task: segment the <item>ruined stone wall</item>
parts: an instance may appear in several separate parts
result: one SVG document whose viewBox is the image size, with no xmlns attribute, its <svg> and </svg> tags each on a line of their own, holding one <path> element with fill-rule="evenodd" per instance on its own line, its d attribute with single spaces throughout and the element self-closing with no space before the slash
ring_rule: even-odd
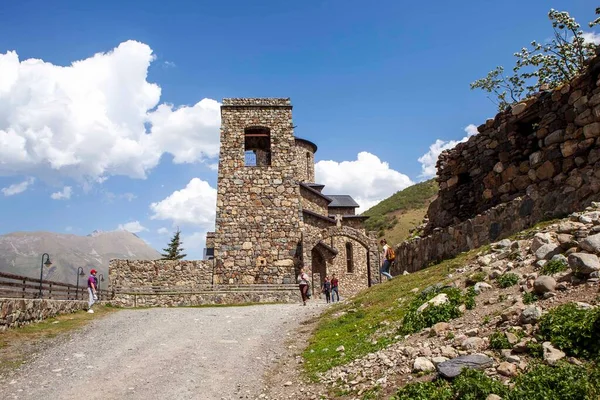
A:
<svg viewBox="0 0 600 400">
<path fill-rule="evenodd" d="M 109 273 L 111 288 L 116 289 L 159 287 L 163 288 L 174 287 L 205 287 L 213 284 L 213 270 L 216 264 L 213 260 L 196 260 L 192 261 L 182 260 L 175 261 L 167 260 L 130 260 L 112 259 L 109 265 Z"/>
<path fill-rule="evenodd" d="M 292 109 L 289 99 L 224 99 L 221 111 L 221 140 L 218 179 L 215 239 L 216 274 L 222 283 L 265 283 L 271 281 L 279 283 L 293 278 L 293 259 L 300 236 L 301 217 L 300 210 L 300 196 L 296 176 L 297 165 L 295 139 L 293 134 Z M 270 128 L 271 148 L 271 166 L 245 166 L 244 157 L 245 142 L 244 129 L 256 126 Z"/>
<path fill-rule="evenodd" d="M 22 326 L 34 322 L 38 322 L 62 314 L 70 313 L 81 310 L 87 309 L 87 301 L 75 300 L 27 299 L 0 298 L 0 332 L 10 328 Z"/>
<path fill-rule="evenodd" d="M 499 204 L 507 202 L 519 196 L 529 195 L 533 200 L 544 197 L 544 201 L 536 201 L 536 207 L 541 207 L 541 215 L 556 215 L 581 209 L 584 205 L 597 198 L 600 187 L 600 88 L 597 81 L 600 68 L 600 58 L 593 59 L 586 73 L 557 89 L 545 92 L 514 106 L 478 127 L 479 134 L 443 153 L 438 160 L 438 180 L 440 189 L 437 199 L 431 204 L 428 212 L 429 222 L 426 233 L 467 220 Z"/>
<path fill-rule="evenodd" d="M 321 215 L 327 216 L 327 210 L 328 201 L 324 198 L 313 191 L 303 186 L 300 186 L 301 201 L 301 205 L 303 210 L 308 210 Z"/>
<path fill-rule="evenodd" d="M 338 214 L 343 215 L 355 215 L 355 209 L 350 207 L 329 207 L 328 210 L 328 214 L 330 215 L 334 215 Z"/>
<path fill-rule="evenodd" d="M 302 139 L 296 138 L 295 145 L 297 168 L 296 176 L 299 182 L 311 183 L 315 183 L 314 159 L 315 145 Z"/>
</svg>

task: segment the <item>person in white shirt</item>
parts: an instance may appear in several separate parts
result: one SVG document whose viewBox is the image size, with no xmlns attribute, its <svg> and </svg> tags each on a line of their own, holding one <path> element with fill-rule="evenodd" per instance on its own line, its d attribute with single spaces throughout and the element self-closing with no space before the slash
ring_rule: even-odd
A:
<svg viewBox="0 0 600 400">
<path fill-rule="evenodd" d="M 308 275 L 304 270 L 304 268 L 301 268 L 298 276 L 297 279 L 299 286 L 302 298 L 303 304 L 306 305 L 306 301 L 309 299 L 308 295 L 309 283 L 310 279 Z"/>
<path fill-rule="evenodd" d="M 389 259 L 388 253 L 390 248 L 388 244 L 387 243 L 386 239 L 381 239 L 380 243 L 383 247 L 383 249 L 381 257 L 381 264 L 382 266 L 380 270 L 380 273 L 385 276 L 389 279 L 393 278 L 391 274 L 389 272 L 391 265 L 392 260 Z"/>
</svg>

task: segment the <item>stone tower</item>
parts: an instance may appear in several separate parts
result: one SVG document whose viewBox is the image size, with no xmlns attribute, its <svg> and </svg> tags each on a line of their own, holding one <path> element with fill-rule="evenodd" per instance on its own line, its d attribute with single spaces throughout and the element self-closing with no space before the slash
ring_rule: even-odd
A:
<svg viewBox="0 0 600 400">
<path fill-rule="evenodd" d="M 221 110 L 220 152 L 217 189 L 217 208 L 215 228 L 214 249 L 216 262 L 215 271 L 215 282 L 232 284 L 267 283 L 294 283 L 294 267 L 301 238 L 301 210 L 298 180 L 298 152 L 293 131 L 292 106 L 289 99 L 275 98 L 249 98 L 237 99 L 223 99 Z M 314 179 L 314 170 L 305 164 L 302 179 Z M 304 159 L 310 159 L 309 152 L 303 152 Z"/>
</svg>

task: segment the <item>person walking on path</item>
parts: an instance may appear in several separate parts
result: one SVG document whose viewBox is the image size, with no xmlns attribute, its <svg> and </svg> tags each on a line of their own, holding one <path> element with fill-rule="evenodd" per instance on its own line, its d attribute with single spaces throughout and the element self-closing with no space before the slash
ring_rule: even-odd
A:
<svg viewBox="0 0 600 400">
<path fill-rule="evenodd" d="M 332 277 L 331 282 L 332 298 L 332 302 L 335 302 L 335 297 L 337 294 L 337 300 L 339 303 L 340 299 L 338 288 L 339 286 L 339 282 L 335 274 L 333 274 Z"/>
<path fill-rule="evenodd" d="M 306 302 L 309 298 L 308 293 L 309 285 L 309 281 L 310 279 L 308 275 L 304 270 L 304 268 L 301 268 L 297 280 L 299 284 L 299 288 L 301 293 L 303 304 L 305 306 L 306 306 Z"/>
<path fill-rule="evenodd" d="M 326 301 L 328 303 L 330 303 L 331 299 L 331 283 L 328 276 L 326 276 L 324 281 L 322 290 L 325 295 Z"/>
<path fill-rule="evenodd" d="M 93 269 L 90 271 L 90 275 L 88 279 L 88 296 L 89 294 L 88 303 L 88 313 L 94 313 L 94 312 L 92 308 L 93 305 L 97 299 L 97 288 L 98 280 L 96 277 L 97 270 Z"/>
<path fill-rule="evenodd" d="M 392 248 L 387 243 L 386 239 L 381 239 L 380 243 L 383 247 L 381 258 L 381 263 L 382 267 L 381 268 L 380 273 L 388 278 L 388 280 L 394 278 L 389 272 L 391 265 L 395 258 L 395 254 Z"/>
</svg>

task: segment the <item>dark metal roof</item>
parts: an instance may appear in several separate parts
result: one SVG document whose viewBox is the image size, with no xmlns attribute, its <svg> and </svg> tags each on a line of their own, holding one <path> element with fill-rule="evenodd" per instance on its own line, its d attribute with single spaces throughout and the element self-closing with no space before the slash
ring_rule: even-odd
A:
<svg viewBox="0 0 600 400">
<path fill-rule="evenodd" d="M 317 149 L 317 148 L 316 144 L 308 140 L 302 138 L 296 137 L 295 136 L 295 140 L 298 141 L 303 142 L 306 144 L 307 144 L 313 148 L 313 154 L 316 153 Z"/>
<path fill-rule="evenodd" d="M 325 187 L 326 186 L 322 184 L 312 183 L 304 183 L 308 186 L 309 186 L 314 189 L 319 190 L 319 191 Z"/>
<path fill-rule="evenodd" d="M 329 208 L 336 207 L 345 208 L 343 207 L 356 208 L 360 207 L 360 205 L 354 201 L 354 199 L 349 195 L 327 195 L 332 201 L 328 206 Z"/>
</svg>

